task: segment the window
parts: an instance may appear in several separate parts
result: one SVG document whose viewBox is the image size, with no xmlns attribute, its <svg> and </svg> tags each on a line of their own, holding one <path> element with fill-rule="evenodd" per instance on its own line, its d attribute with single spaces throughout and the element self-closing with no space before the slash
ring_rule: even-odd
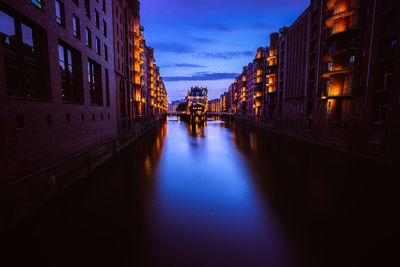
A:
<svg viewBox="0 0 400 267">
<path fill-rule="evenodd" d="M 65 14 L 64 5 L 60 0 L 56 0 L 55 4 L 56 12 L 56 19 L 57 23 L 64 26 L 65 24 Z"/>
<path fill-rule="evenodd" d="M 350 57 L 350 62 L 353 63 L 355 62 L 355 56 L 354 55 Z"/>
<path fill-rule="evenodd" d="M 384 76 L 384 89 L 391 89 L 392 87 L 392 73 L 385 73 Z"/>
<path fill-rule="evenodd" d="M 73 4 L 74 2 L 78 7 L 79 5 L 79 0 L 72 0 Z"/>
<path fill-rule="evenodd" d="M 81 57 L 80 53 L 73 49 L 73 48 L 62 42 L 61 41 L 58 47 L 59 53 L 59 61 L 62 81 L 61 86 L 61 91 L 64 102 L 71 103 L 83 103 L 83 90 L 81 72 Z"/>
<path fill-rule="evenodd" d="M 108 60 L 108 48 L 105 44 L 104 46 L 104 57 L 107 62 Z"/>
<path fill-rule="evenodd" d="M 100 40 L 97 36 L 96 38 L 96 48 L 95 46 L 96 50 L 96 53 L 99 55 L 101 55 L 101 47 Z"/>
<path fill-rule="evenodd" d="M 85 0 L 85 12 L 86 16 L 90 19 L 90 0 Z"/>
<path fill-rule="evenodd" d="M 52 116 L 49 114 L 47 114 L 46 117 L 46 123 L 48 126 L 52 125 Z"/>
<path fill-rule="evenodd" d="M 48 76 L 49 72 L 46 68 L 45 62 L 47 51 L 45 31 L 37 25 L 26 22 L 24 19 L 17 16 L 13 17 L 5 13 L 0 10 L 0 47 L 3 51 L 4 64 L 7 90 L 10 96 L 40 99 L 49 99 L 49 91 Z"/>
<path fill-rule="evenodd" d="M 110 96 L 109 79 L 109 73 L 108 69 L 105 69 L 105 75 L 106 91 L 106 104 L 109 108 L 110 104 Z"/>
<path fill-rule="evenodd" d="M 103 34 L 106 38 L 107 36 L 107 25 L 105 20 L 103 20 Z"/>
<path fill-rule="evenodd" d="M 32 0 L 32 3 L 38 7 L 38 8 L 42 9 L 44 4 L 43 2 L 45 1 L 42 0 Z"/>
<path fill-rule="evenodd" d="M 86 45 L 90 48 L 92 48 L 92 43 L 91 30 L 87 28 L 86 29 Z"/>
<path fill-rule="evenodd" d="M 73 34 L 76 38 L 80 39 L 80 22 L 79 18 L 74 15 L 73 16 Z"/>
<path fill-rule="evenodd" d="M 99 64 L 90 59 L 88 61 L 88 77 L 90 96 L 90 100 L 91 104 L 96 105 L 102 105 L 102 89 L 101 72 L 101 68 Z"/>
<path fill-rule="evenodd" d="M 106 14 L 106 0 L 102 0 L 102 9 Z"/>
<path fill-rule="evenodd" d="M 97 10 L 95 10 L 95 24 L 97 28 L 100 28 L 99 14 Z"/>
<path fill-rule="evenodd" d="M 397 39 L 395 39 L 391 41 L 391 47 L 392 49 L 396 47 L 394 46 L 396 46 L 398 42 Z"/>
</svg>

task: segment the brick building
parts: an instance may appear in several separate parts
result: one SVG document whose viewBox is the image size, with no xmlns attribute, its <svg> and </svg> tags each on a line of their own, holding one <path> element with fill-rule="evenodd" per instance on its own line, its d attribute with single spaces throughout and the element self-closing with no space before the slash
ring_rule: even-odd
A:
<svg viewBox="0 0 400 267">
<path fill-rule="evenodd" d="M 219 113 L 220 111 L 220 99 L 216 99 L 208 101 L 208 112 L 215 113 Z"/>
<path fill-rule="evenodd" d="M 265 84 L 264 99 L 260 108 L 261 120 L 253 115 L 258 114 L 258 102 L 253 103 L 258 96 L 258 91 L 254 81 L 258 67 L 254 67 L 257 59 L 244 68 L 242 73 L 229 88 L 228 92 L 237 93 L 238 97 L 233 109 L 237 116 L 286 133 L 358 153 L 394 162 L 400 160 L 400 131 L 399 116 L 400 104 L 398 71 L 399 73 L 399 33 L 397 25 L 400 15 L 399 1 L 353 0 L 311 0 L 308 8 L 288 27 L 283 27 L 279 32 L 270 35 L 270 45 L 266 49 Z"/>
<path fill-rule="evenodd" d="M 140 23 L 139 1 L 119 0 L 0 0 L 0 141 L 0 213 L 10 216 L 0 216 L 0 225 L 22 217 L 34 208 L 75 182 L 108 159 L 127 144 L 133 141 L 137 134 L 163 116 L 167 112 L 166 91 L 159 74 L 153 81 L 159 81 L 158 110 L 152 113 L 148 106 L 151 91 L 149 85 L 145 85 L 143 77 L 149 68 L 145 64 L 143 29 Z"/>
<path fill-rule="evenodd" d="M 0 2 L 0 95 L 1 151 L 0 186 L 13 182 L 15 179 L 40 169 L 90 147 L 116 137 L 116 112 L 114 86 L 114 64 L 112 26 L 112 9 L 109 0 L 99 1 L 57 1 L 6 0 Z"/>
</svg>

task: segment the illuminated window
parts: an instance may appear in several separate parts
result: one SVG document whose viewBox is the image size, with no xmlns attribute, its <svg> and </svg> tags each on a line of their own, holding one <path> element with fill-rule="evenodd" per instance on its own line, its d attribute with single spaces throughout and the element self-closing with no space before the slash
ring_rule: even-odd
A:
<svg viewBox="0 0 400 267">
<path fill-rule="evenodd" d="M 73 18 L 73 34 L 76 38 L 80 39 L 80 22 L 79 18 L 74 15 Z"/>
<path fill-rule="evenodd" d="M 38 8 L 42 9 L 44 5 L 44 0 L 32 0 L 32 3 L 38 7 Z"/>
<path fill-rule="evenodd" d="M 334 8 L 334 12 L 332 13 L 337 14 L 340 12 L 340 4 L 338 0 L 335 4 Z"/>
<path fill-rule="evenodd" d="M 81 60 L 81 56 L 79 52 L 75 50 L 71 47 L 64 43 L 60 43 L 58 47 L 59 55 L 59 62 L 61 73 L 61 81 L 62 79 L 61 88 L 62 96 L 64 102 L 73 103 L 82 103 L 83 97 L 82 98 L 83 93 L 82 82 L 80 70 Z"/>
<path fill-rule="evenodd" d="M 60 0 L 56 0 L 55 4 L 56 14 L 56 22 L 59 24 L 64 26 L 65 24 L 65 15 L 64 4 Z"/>
<path fill-rule="evenodd" d="M 86 45 L 90 48 L 92 48 L 92 43 L 91 30 L 87 28 L 86 29 Z"/>
<path fill-rule="evenodd" d="M 97 28 L 100 28 L 100 23 L 99 14 L 97 10 L 95 10 L 95 24 Z"/>
<path fill-rule="evenodd" d="M 97 36 L 96 38 L 96 48 L 95 46 L 96 50 L 96 53 L 99 55 L 101 55 L 101 47 L 100 40 Z"/>
</svg>

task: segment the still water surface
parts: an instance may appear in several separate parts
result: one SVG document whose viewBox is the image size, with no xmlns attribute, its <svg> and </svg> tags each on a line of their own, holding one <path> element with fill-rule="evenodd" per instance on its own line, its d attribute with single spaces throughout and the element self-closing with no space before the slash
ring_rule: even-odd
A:
<svg viewBox="0 0 400 267">
<path fill-rule="evenodd" d="M 393 186 L 397 183 L 391 174 L 393 169 L 284 137 L 269 134 L 249 126 L 213 120 L 207 122 L 206 127 L 192 127 L 172 116 L 168 122 L 155 128 L 110 162 L 51 202 L 16 228 L 9 237 L 7 253 L 14 263 L 39 263 L 44 266 L 238 266 L 379 266 L 392 262 L 397 250 L 391 245 L 398 222 L 393 214 L 399 196 Z"/>
</svg>

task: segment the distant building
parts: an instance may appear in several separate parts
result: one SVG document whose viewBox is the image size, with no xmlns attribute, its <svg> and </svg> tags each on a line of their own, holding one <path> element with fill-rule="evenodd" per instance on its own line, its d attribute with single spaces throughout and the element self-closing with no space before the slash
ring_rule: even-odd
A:
<svg viewBox="0 0 400 267">
<path fill-rule="evenodd" d="M 208 112 L 215 113 L 219 113 L 220 111 L 220 99 L 213 99 L 208 102 Z"/>
</svg>

